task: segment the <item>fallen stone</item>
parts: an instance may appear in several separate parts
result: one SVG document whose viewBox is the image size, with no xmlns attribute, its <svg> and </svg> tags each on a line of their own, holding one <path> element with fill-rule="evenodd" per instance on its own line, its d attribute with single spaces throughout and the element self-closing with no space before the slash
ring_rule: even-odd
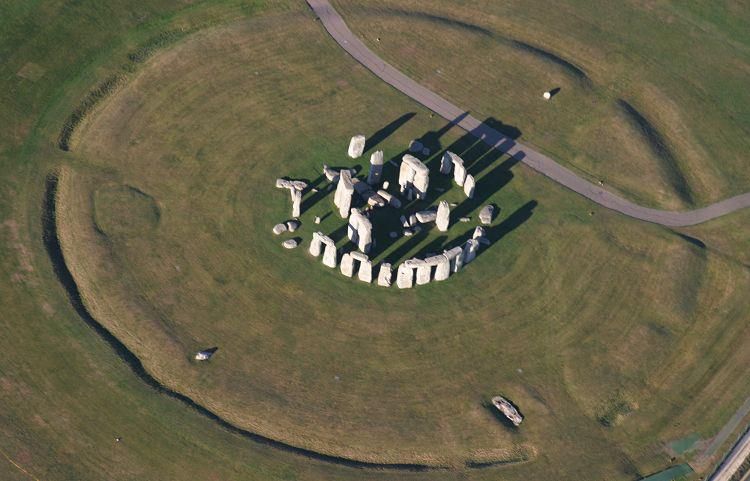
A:
<svg viewBox="0 0 750 481">
<path fill-rule="evenodd" d="M 402 207 L 401 201 L 395 196 L 382 189 L 378 190 L 377 194 L 382 198 L 391 206 L 397 209 Z"/>
<path fill-rule="evenodd" d="M 321 218 L 318 216 L 317 215 L 314 219 L 314 223 L 316 224 L 320 224 L 321 222 Z"/>
<path fill-rule="evenodd" d="M 479 221 L 484 225 L 490 225 L 493 219 L 494 209 L 493 205 L 490 204 L 483 207 L 480 211 L 478 215 Z"/>
<path fill-rule="evenodd" d="M 461 222 L 465 222 L 463 223 L 469 222 L 471 221 L 471 217 L 462 217 L 458 220 Z"/>
<path fill-rule="evenodd" d="M 410 237 L 414 235 L 415 233 L 414 229 L 412 228 L 406 228 L 405 230 L 404 228 L 403 235 L 406 237 Z"/>
<path fill-rule="evenodd" d="M 287 225 L 284 223 L 278 223 L 280 224 L 276 224 L 273 228 L 273 233 L 277 235 L 279 235 L 287 231 L 288 229 Z"/>
<path fill-rule="evenodd" d="M 437 212 L 431 209 L 417 212 L 415 216 L 418 222 L 423 223 L 427 223 L 434 222 L 437 217 Z"/>
<path fill-rule="evenodd" d="M 282 241 L 282 246 L 287 249 L 293 249 L 297 247 L 299 243 L 296 239 L 288 239 L 283 242 Z"/>
<path fill-rule="evenodd" d="M 394 231 L 390 231 L 392 232 L 389 232 L 389 236 L 391 239 L 395 239 L 398 238 L 398 233 Z"/>
<path fill-rule="evenodd" d="M 383 190 L 384 189 L 388 189 L 389 185 L 390 185 L 389 181 L 384 181 L 382 185 Z"/>
</svg>

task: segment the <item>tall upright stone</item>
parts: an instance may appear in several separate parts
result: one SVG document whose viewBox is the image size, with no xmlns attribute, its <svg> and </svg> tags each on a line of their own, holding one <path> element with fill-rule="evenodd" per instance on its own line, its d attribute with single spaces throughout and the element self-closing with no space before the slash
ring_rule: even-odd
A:
<svg viewBox="0 0 750 481">
<path fill-rule="evenodd" d="M 345 253 L 342 257 L 339 267 L 342 274 L 348 277 L 352 277 L 354 272 L 354 260 L 350 253 Z"/>
<path fill-rule="evenodd" d="M 301 215 L 301 211 L 302 191 L 295 188 L 290 190 L 292 202 L 292 217 L 297 218 Z"/>
<path fill-rule="evenodd" d="M 426 198 L 427 192 L 429 185 L 429 168 L 417 158 L 405 153 L 402 159 L 401 165 L 399 169 L 399 184 L 401 193 L 405 193 L 409 200 L 413 194 L 420 199 Z"/>
<path fill-rule="evenodd" d="M 312 239 L 309 250 L 309 253 L 315 257 L 317 257 L 321 254 L 322 250 L 323 243 L 321 239 L 322 233 L 318 232 L 313 232 Z"/>
<path fill-rule="evenodd" d="M 465 182 L 467 174 L 466 168 L 464 167 L 463 162 L 454 161 L 454 180 L 458 186 L 463 186 Z"/>
<path fill-rule="evenodd" d="M 363 154 L 365 146 L 366 140 L 364 135 L 356 135 L 351 138 L 348 150 L 349 157 L 354 158 L 359 158 Z"/>
<path fill-rule="evenodd" d="M 385 263 L 381 263 L 378 275 L 377 284 L 384 287 L 390 287 L 392 283 L 392 264 L 383 262 Z"/>
<path fill-rule="evenodd" d="M 437 211 L 436 220 L 436 225 L 439 231 L 444 232 L 448 230 L 450 223 L 450 207 L 447 201 L 444 200 L 439 203 Z"/>
<path fill-rule="evenodd" d="M 339 180 L 334 197 L 334 204 L 339 208 L 339 214 L 341 218 L 347 218 L 350 212 L 354 190 L 354 186 L 352 181 L 351 172 L 348 170 L 342 170 L 340 173 Z"/>
<path fill-rule="evenodd" d="M 375 186 L 379 184 L 381 180 L 384 162 L 384 156 L 383 151 L 377 151 L 371 154 L 370 163 L 370 169 L 368 173 L 367 182 L 370 186 Z"/>
<path fill-rule="evenodd" d="M 359 266 L 358 275 L 359 280 L 364 282 L 371 283 L 373 278 L 372 273 L 372 263 L 368 258 L 367 260 L 361 261 Z"/>
<path fill-rule="evenodd" d="M 325 248 L 322 261 L 324 265 L 331 268 L 335 268 L 337 264 L 337 252 L 335 244 L 332 240 L 331 242 L 324 242 Z M 330 238 L 327 239 L 330 240 Z"/>
<path fill-rule="evenodd" d="M 474 177 L 471 175 L 467 175 L 463 186 L 465 195 L 470 199 L 474 197 L 476 183 Z"/>
<path fill-rule="evenodd" d="M 372 223 L 368 218 L 357 209 L 351 209 L 347 231 L 348 237 L 353 243 L 357 244 L 359 250 L 364 253 L 368 253 L 372 245 Z"/>
<path fill-rule="evenodd" d="M 397 285 L 399 289 L 409 288 L 413 287 L 414 269 L 404 261 L 399 267 L 397 273 Z"/>
<path fill-rule="evenodd" d="M 440 171 L 441 174 L 448 175 L 451 173 L 453 165 L 452 152 L 446 151 L 441 158 Z"/>
<path fill-rule="evenodd" d="M 479 241 L 475 239 L 468 239 L 464 245 L 463 252 L 463 263 L 467 264 L 474 260 L 478 252 L 479 248 Z"/>
<path fill-rule="evenodd" d="M 457 246 L 445 252 L 445 254 L 448 258 L 450 262 L 450 269 L 453 274 L 460 271 L 464 263 L 463 260 L 464 251 L 462 246 Z"/>
<path fill-rule="evenodd" d="M 441 281 L 446 280 L 450 276 L 451 270 L 451 265 L 450 260 L 446 254 L 442 254 L 437 256 L 436 267 L 434 278 L 435 281 Z"/>
</svg>

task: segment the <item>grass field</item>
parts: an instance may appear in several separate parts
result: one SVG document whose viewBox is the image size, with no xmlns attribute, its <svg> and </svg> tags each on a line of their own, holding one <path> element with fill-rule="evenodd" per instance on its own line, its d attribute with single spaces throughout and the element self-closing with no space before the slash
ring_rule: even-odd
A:
<svg viewBox="0 0 750 481">
<path fill-rule="evenodd" d="M 302 3 L 274 2 L 265 4 L 197 3 L 175 12 L 168 6 L 99 5 L 20 7 L 3 21 L 2 48 L 17 47 L 4 67 L 12 81 L 0 100 L 13 128 L 1 131 L 0 230 L 3 311 L 0 344 L 0 474 L 3 479 L 531 479 L 635 479 L 673 464 L 661 445 L 689 434 L 712 437 L 749 393 L 743 375 L 747 360 L 748 265 L 744 212 L 678 233 L 603 211 L 503 157 L 488 152 L 371 76 L 336 47 Z M 304 252 L 313 229 L 312 217 L 332 211 L 331 196 L 309 195 L 304 201 L 302 248 L 285 252 L 270 227 L 289 216 L 289 195 L 274 188 L 274 178 L 284 175 L 318 180 L 322 164 L 353 165 L 344 155 L 349 136 L 360 131 L 370 137 L 380 130 L 386 158 L 397 157 L 412 138 L 425 137 L 435 153 L 446 147 L 464 154 L 478 180 L 478 202 L 459 206 L 460 214 L 472 216 L 487 201 L 502 207 L 491 233 L 494 244 L 451 281 L 402 292 L 367 286 L 327 269 Z M 410 463 L 443 468 L 421 473 L 348 468 L 259 444 L 141 381 L 115 350 L 132 351 L 152 377 L 239 428 L 315 452 L 376 463 Z M 445 235 L 433 231 L 376 251 L 376 259 L 403 259 L 459 239 L 473 224 L 458 224 Z M 518 432 L 506 428 L 483 404 L 499 391 L 514 399 L 528 419 Z M 83 302 L 74 310 L 49 258 L 49 235 L 56 236 Z M 77 121 L 66 151 L 59 149 L 60 131 L 88 94 L 112 76 L 122 79 Z M 123 343 L 109 346 L 85 321 L 89 315 Z M 209 364 L 197 364 L 190 359 L 197 348 L 220 347 Z M 333 214 L 315 228 L 340 234 L 341 221 Z M 57 176 L 56 197 L 46 199 L 50 172 Z M 62 15 L 60 22 L 44 25 L 45 15 Z M 65 58 L 53 45 L 74 45 Z M 509 463 L 485 469 L 467 467 L 485 463 Z M 55 224 L 39 220 L 55 209 Z M 460 202 L 461 196 L 449 191 L 442 197 Z"/>
<path fill-rule="evenodd" d="M 623 2 L 601 8 L 583 0 L 552 5 L 544 1 L 442 1 L 425 3 L 412 0 L 391 0 L 375 3 L 362 0 L 338 0 L 334 3 L 352 29 L 379 55 L 421 83 L 479 117 L 493 116 L 519 129 L 524 140 L 595 181 L 600 180 L 638 202 L 674 209 L 709 203 L 747 191 L 750 185 L 747 163 L 750 96 L 746 87 L 750 81 L 750 30 L 739 27 L 750 22 L 750 7 L 737 1 L 718 6 L 713 2 Z M 561 90 L 549 103 L 542 100 L 542 92 L 556 88 Z"/>
</svg>

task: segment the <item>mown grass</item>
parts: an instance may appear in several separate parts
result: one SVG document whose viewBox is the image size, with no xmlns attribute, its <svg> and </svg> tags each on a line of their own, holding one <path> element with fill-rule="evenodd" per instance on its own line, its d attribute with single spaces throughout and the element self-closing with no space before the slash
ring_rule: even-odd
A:
<svg viewBox="0 0 750 481">
<path fill-rule="evenodd" d="M 694 431 L 710 437 L 746 393 L 740 377 L 748 361 L 742 351 L 745 277 L 741 264 L 742 220 L 735 216 L 688 233 L 707 242 L 707 254 L 670 233 L 601 211 L 517 167 L 497 177 L 504 187 L 487 199 L 501 205 L 500 225 L 533 200 L 538 203 L 529 219 L 505 235 L 452 283 L 401 293 L 363 286 L 326 270 L 300 252 L 282 252 L 269 227 L 288 214 L 288 198 L 271 187 L 277 173 L 314 177 L 323 161 L 341 159 L 353 125 L 368 135 L 409 111 L 419 113 L 381 146 L 395 156 L 411 139 L 444 126 L 361 72 L 320 31 L 269 21 L 276 32 L 261 42 L 251 28 L 221 42 L 203 38 L 210 63 L 156 94 L 145 80 L 161 67 L 164 81 L 191 67 L 153 54 L 120 93 L 98 105 L 103 111 L 81 137 L 88 152 L 102 147 L 102 156 L 60 152 L 55 145 L 64 120 L 91 88 L 122 68 L 123 59 L 149 39 L 187 24 L 243 16 L 245 5 L 199 4 L 172 18 L 172 6 L 84 3 L 73 5 L 14 5 L 3 18 L 3 50 L 14 52 L 3 65 L 11 88 L 2 91 L 0 115 L 15 121 L 0 133 L 0 158 L 5 172 L 0 183 L 0 297 L 3 307 L 0 361 L 0 474 L 7 479 L 28 479 L 8 458 L 40 479 L 493 479 L 603 479 L 633 479 L 664 467 L 666 460 L 654 442 Z M 405 456 L 378 448 L 410 445 L 477 462 L 524 457 L 513 446 L 536 448 L 534 460 L 516 467 L 425 473 L 372 472 L 335 467 L 262 447 L 230 433 L 142 383 L 78 316 L 58 283 L 44 248 L 41 217 L 46 175 L 61 164 L 72 167 L 80 186 L 65 212 L 73 235 L 86 242 L 67 245 L 78 256 L 69 263 L 87 287 L 89 307 L 109 303 L 123 318 L 101 317 L 160 379 L 231 419 L 293 442 L 335 452 L 346 442 L 380 456 Z M 93 209 L 108 184 L 136 186 L 162 206 L 159 224 L 145 235 L 104 237 L 94 229 Z M 508 391 L 530 417 L 521 435 L 509 437 L 488 412 L 470 410 L 498 390 Z M 595 417 L 616 392 L 627 392 L 638 408 L 613 428 L 602 428 Z M 135 121 L 124 130 L 100 132 L 125 120 L 107 111 L 140 94 L 150 101 L 134 105 Z M 217 357 L 206 367 L 188 363 L 189 356 L 208 341 L 221 346 Z M 126 233 L 141 229 L 112 203 L 100 214 Z M 31 59 L 46 69 L 36 82 L 12 75 Z M 308 210 L 304 222 L 331 209 L 326 197 Z M 440 140 L 443 147 L 459 141 L 460 133 L 449 132 Z M 335 229 L 339 223 L 330 216 L 320 229 Z M 444 296 L 449 286 L 460 300 Z"/>
<path fill-rule="evenodd" d="M 379 55 L 420 82 L 480 117 L 492 116 L 517 126 L 523 133 L 522 139 L 595 181 L 600 180 L 638 202 L 674 209 L 709 203 L 746 191 L 750 186 L 745 153 L 749 148 L 747 131 L 750 96 L 747 92 L 750 39 L 736 27 L 749 24 L 750 8 L 737 4 L 717 6 L 714 2 L 692 2 L 690 6 L 667 3 L 656 6 L 640 2 L 621 4 L 604 9 L 592 8 L 588 2 L 571 1 L 551 8 L 547 2 L 517 1 L 499 3 L 468 1 L 423 2 L 403 0 L 374 3 L 363 0 L 338 0 L 333 3 L 352 29 Z M 638 117 L 648 121 L 652 135 L 644 137 L 617 108 L 623 101 L 630 105 Z M 549 102 L 542 101 L 542 92 L 558 87 L 562 90 Z M 653 147 L 654 134 L 666 149 Z M 519 44 L 531 47 L 525 50 L 514 48 Z"/>
</svg>

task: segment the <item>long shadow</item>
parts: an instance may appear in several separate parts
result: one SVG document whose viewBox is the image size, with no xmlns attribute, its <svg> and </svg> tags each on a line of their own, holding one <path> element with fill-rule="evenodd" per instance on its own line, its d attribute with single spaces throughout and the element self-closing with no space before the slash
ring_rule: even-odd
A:
<svg viewBox="0 0 750 481">
<path fill-rule="evenodd" d="M 414 112 L 408 112 L 379 130 L 370 137 L 366 139 L 364 152 L 366 152 L 372 149 L 392 134 L 417 114 Z"/>
<path fill-rule="evenodd" d="M 413 249 L 419 245 L 428 235 L 428 231 L 425 229 L 414 235 L 387 256 L 387 262 L 389 262 L 395 266 Z"/>
<path fill-rule="evenodd" d="M 486 236 L 490 242 L 489 246 L 481 247 L 477 253 L 477 257 L 481 256 L 485 252 L 497 243 L 504 237 L 519 227 L 526 222 L 532 217 L 534 210 L 538 205 L 537 200 L 531 200 L 515 211 L 507 218 L 495 226 L 485 227 Z"/>
<path fill-rule="evenodd" d="M 229 422 L 203 406 L 194 402 L 191 398 L 165 387 L 147 372 L 140 360 L 123 343 L 92 316 L 83 303 L 80 292 L 75 281 L 66 264 L 57 233 L 56 214 L 56 196 L 58 181 L 56 175 L 49 175 L 46 180 L 45 196 L 43 202 L 42 224 L 43 228 L 43 242 L 57 278 L 67 294 L 73 308 L 79 316 L 115 353 L 138 378 L 155 391 L 176 400 L 230 432 L 243 437 L 259 444 L 314 460 L 352 468 L 382 470 L 391 470 L 417 472 L 446 470 L 448 468 L 434 467 L 421 464 L 399 463 L 375 463 L 324 454 L 284 443 L 241 428 Z"/>
<path fill-rule="evenodd" d="M 520 153 L 515 157 L 510 157 L 504 161 L 476 182 L 476 186 L 473 199 L 468 198 L 451 211 L 451 217 L 454 219 L 459 219 L 471 212 L 484 203 L 494 194 L 511 181 L 513 177 L 512 168 L 522 160 L 524 154 Z"/>
<path fill-rule="evenodd" d="M 302 214 L 303 213 L 311 208 L 330 193 L 326 188 L 325 178 L 323 175 L 319 175 L 314 181 L 309 182 L 308 191 L 310 194 L 303 198 L 300 209 Z M 318 189 L 318 192 L 312 192 L 312 189 Z"/>
</svg>

